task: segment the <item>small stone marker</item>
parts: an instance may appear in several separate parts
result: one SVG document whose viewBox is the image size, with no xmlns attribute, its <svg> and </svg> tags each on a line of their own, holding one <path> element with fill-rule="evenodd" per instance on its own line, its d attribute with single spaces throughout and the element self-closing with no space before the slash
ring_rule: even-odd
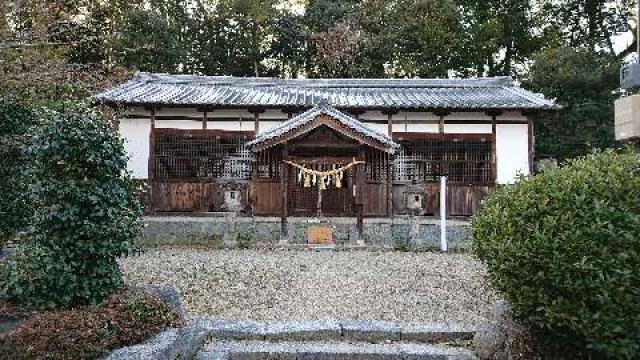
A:
<svg viewBox="0 0 640 360">
<path fill-rule="evenodd" d="M 308 244 L 313 245 L 334 245 L 335 243 L 333 236 L 333 228 L 326 226 L 312 226 L 308 228 L 307 233 L 308 238 L 307 239 Z"/>
</svg>

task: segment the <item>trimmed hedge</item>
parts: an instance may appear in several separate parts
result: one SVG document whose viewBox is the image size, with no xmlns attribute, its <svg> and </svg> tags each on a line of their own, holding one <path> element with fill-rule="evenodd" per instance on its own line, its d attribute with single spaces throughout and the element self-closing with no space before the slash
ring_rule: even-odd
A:
<svg viewBox="0 0 640 360">
<path fill-rule="evenodd" d="M 29 161 L 22 151 L 22 147 L 33 134 L 42 121 L 38 113 L 23 101 L 10 96 L 0 96 L 0 160 L 0 189 L 2 189 L 2 196 L 0 196 L 0 249 L 6 241 L 11 240 L 28 225 L 28 220 L 31 215 L 31 211 L 26 194 L 29 186 L 26 178 L 23 173 Z"/>
<path fill-rule="evenodd" d="M 493 285 L 501 292 L 517 314 L 529 322 L 538 334 L 546 334 L 562 348 L 577 344 L 596 357 L 621 358 L 640 358 L 640 155 L 629 150 L 620 154 L 609 150 L 572 160 L 560 167 L 546 170 L 535 176 L 523 177 L 515 184 L 500 188 L 487 199 L 482 209 L 473 219 L 474 253 L 487 264 Z"/>
<path fill-rule="evenodd" d="M 4 266 L 0 266 L 0 297 L 17 304 L 23 304 L 41 309 L 66 308 L 88 304 L 95 305 L 101 302 L 123 283 L 116 259 L 130 252 L 134 241 L 141 229 L 141 208 L 133 190 L 132 182 L 126 171 L 127 160 L 123 141 L 115 130 L 109 126 L 101 113 L 83 104 L 67 104 L 65 111 L 50 113 L 51 118 L 23 149 L 30 163 L 26 171 L 30 180 L 29 202 L 35 210 L 29 219 L 30 231 L 26 234 L 24 251 Z"/>
<path fill-rule="evenodd" d="M 156 298 L 146 295 L 124 292 L 111 295 L 103 304 L 96 308 L 89 307 L 76 309 L 45 312 L 30 316 L 8 335 L 0 340 L 0 359 L 93 359 L 119 348 L 144 342 L 166 328 L 183 325 L 177 314 L 170 310 L 168 306 Z"/>
</svg>

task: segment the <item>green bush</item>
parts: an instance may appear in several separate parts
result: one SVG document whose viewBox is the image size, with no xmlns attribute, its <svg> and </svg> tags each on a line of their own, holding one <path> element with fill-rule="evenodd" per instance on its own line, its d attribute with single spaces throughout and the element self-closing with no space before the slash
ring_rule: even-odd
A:
<svg viewBox="0 0 640 360">
<path fill-rule="evenodd" d="M 116 261 L 118 257 L 126 254 L 131 250 L 133 241 L 140 231 L 140 206 L 132 191 L 131 182 L 126 173 L 126 158 L 122 140 L 106 123 L 100 114 L 82 105 L 69 107 L 66 111 L 54 114 L 52 120 L 44 126 L 25 150 L 30 162 L 28 175 L 32 182 L 30 198 L 35 210 L 30 220 L 31 225 L 25 250 L 0 272 L 0 297 L 39 308 L 70 307 L 77 305 L 101 303 L 122 282 L 120 270 Z"/>
<path fill-rule="evenodd" d="M 487 199 L 482 209 L 473 219 L 474 253 L 487 264 L 493 284 L 513 307 L 517 314 L 530 323 L 538 334 L 546 334 L 565 344 L 582 344 L 586 350 L 597 357 L 620 358 L 638 358 L 640 354 L 640 155 L 631 151 L 620 153 L 604 151 L 566 162 L 563 167 L 546 170 L 535 176 L 521 178 L 516 184 L 500 188 Z"/>
<path fill-rule="evenodd" d="M 30 215 L 30 208 L 25 195 L 28 185 L 23 173 L 28 162 L 21 150 L 25 143 L 40 123 L 40 118 L 34 109 L 18 99 L 8 96 L 1 96 L 0 101 L 0 160 L 0 189 L 2 189 L 2 196 L 0 196 L 0 248 L 4 242 L 13 238 L 17 233 L 25 228 L 27 224 L 27 220 Z"/>
<path fill-rule="evenodd" d="M 29 316 L 15 329 L 4 337 L 0 337 L 0 359 L 20 360 L 25 359 L 94 359 L 115 349 L 144 342 L 157 333 L 168 327 L 181 326 L 182 322 L 176 313 L 158 299 L 149 296 L 124 292 L 112 294 L 103 304 L 95 308 L 85 307 L 69 310 L 61 310 L 45 312 Z"/>
</svg>

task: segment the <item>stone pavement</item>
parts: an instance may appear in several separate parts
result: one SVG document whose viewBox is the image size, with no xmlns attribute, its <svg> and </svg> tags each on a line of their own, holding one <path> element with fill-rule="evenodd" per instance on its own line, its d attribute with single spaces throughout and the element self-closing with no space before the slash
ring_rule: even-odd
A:
<svg viewBox="0 0 640 360">
<path fill-rule="evenodd" d="M 474 336 L 475 331 L 458 324 L 444 322 L 417 324 L 401 324 L 385 321 L 305 321 L 282 323 L 264 323 L 252 321 L 238 321 L 197 318 L 181 329 L 170 329 L 158 335 L 147 343 L 117 350 L 108 356 L 105 360 L 188 359 L 210 360 L 311 359 L 343 360 L 378 359 L 384 360 L 407 359 L 418 360 L 447 359 L 472 359 L 476 357 L 465 347 Z"/>
</svg>

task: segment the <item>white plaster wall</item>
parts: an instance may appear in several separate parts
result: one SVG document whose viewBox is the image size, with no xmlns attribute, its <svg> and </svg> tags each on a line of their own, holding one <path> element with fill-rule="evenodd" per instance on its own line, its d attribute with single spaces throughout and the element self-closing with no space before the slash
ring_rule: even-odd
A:
<svg viewBox="0 0 640 360">
<path fill-rule="evenodd" d="M 227 121 L 209 120 L 207 123 L 207 129 L 210 130 L 214 129 L 215 130 L 238 131 L 254 131 L 254 120 L 232 121 Z M 202 128 L 202 125 L 199 127 Z"/>
<path fill-rule="evenodd" d="M 128 170 L 132 172 L 132 177 L 138 179 L 144 179 L 148 178 L 149 139 L 150 135 L 150 120 L 146 119 L 121 119 L 119 125 L 119 133 L 124 138 L 125 150 L 129 158 L 127 166 Z"/>
<path fill-rule="evenodd" d="M 529 174 L 528 136 L 528 124 L 496 124 L 496 140 L 497 182 L 501 184 L 513 183 L 518 173 Z"/>
<path fill-rule="evenodd" d="M 254 114 L 250 112 L 246 109 L 216 109 L 207 113 L 208 118 L 213 118 L 220 117 L 227 118 L 231 117 L 232 118 L 238 118 L 249 119 L 254 120 Z"/>
<path fill-rule="evenodd" d="M 439 132 L 439 124 L 424 124 L 416 123 L 404 122 L 402 123 L 394 123 L 392 126 L 393 132 L 414 132 L 435 133 Z"/>
<path fill-rule="evenodd" d="M 450 121 L 455 121 L 476 120 L 485 120 L 490 121 L 492 118 L 484 112 L 453 112 L 445 116 L 445 120 Z"/>
<path fill-rule="evenodd" d="M 505 111 L 503 114 L 497 117 L 497 120 L 503 120 L 520 121 L 527 122 L 528 118 L 524 115 L 523 115 L 521 111 Z"/>
<path fill-rule="evenodd" d="M 155 120 L 155 128 L 163 128 L 184 129 L 203 129 L 202 121 L 190 120 Z"/>
<path fill-rule="evenodd" d="M 474 133 L 485 134 L 492 134 L 492 124 L 445 124 L 444 129 L 445 133 L 468 134 Z"/>
</svg>

